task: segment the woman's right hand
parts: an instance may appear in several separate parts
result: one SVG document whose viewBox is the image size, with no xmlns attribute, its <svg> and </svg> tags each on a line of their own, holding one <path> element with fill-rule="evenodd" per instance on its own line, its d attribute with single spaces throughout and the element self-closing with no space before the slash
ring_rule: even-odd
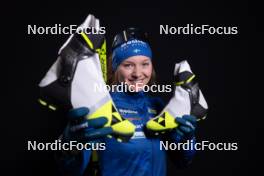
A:
<svg viewBox="0 0 264 176">
<path fill-rule="evenodd" d="M 63 134 L 62 139 L 65 142 L 76 141 L 81 143 L 85 143 L 104 137 L 113 133 L 113 129 L 110 127 L 104 127 L 104 126 L 107 122 L 108 121 L 106 117 L 100 117 L 93 119 L 87 119 L 86 116 L 89 112 L 89 109 L 85 107 L 80 107 L 82 108 L 78 108 L 70 110 L 68 114 L 69 121 L 65 129 Z"/>
</svg>

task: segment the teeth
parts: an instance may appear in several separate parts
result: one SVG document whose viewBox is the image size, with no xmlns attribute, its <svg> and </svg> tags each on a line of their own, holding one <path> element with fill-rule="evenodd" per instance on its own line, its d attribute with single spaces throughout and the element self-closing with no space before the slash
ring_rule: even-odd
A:
<svg viewBox="0 0 264 176">
<path fill-rule="evenodd" d="M 137 83 L 143 83 L 143 81 L 141 80 L 135 80 L 137 81 L 132 81 L 130 82 Z"/>
</svg>

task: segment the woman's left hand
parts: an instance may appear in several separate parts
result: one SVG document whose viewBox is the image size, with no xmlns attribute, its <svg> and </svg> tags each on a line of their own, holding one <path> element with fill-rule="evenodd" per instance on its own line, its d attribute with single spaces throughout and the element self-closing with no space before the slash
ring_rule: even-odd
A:
<svg viewBox="0 0 264 176">
<path fill-rule="evenodd" d="M 188 140 L 193 138 L 194 136 L 197 124 L 197 120 L 195 116 L 189 115 L 185 115 L 180 118 L 181 117 L 176 117 L 175 122 L 179 125 L 171 134 L 172 137 L 178 142 L 185 140 Z"/>
</svg>

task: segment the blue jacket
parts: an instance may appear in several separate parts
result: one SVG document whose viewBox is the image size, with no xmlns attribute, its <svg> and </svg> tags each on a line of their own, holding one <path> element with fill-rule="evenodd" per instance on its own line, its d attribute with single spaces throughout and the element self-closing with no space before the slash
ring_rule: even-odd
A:
<svg viewBox="0 0 264 176">
<path fill-rule="evenodd" d="M 134 93 L 115 92 L 110 94 L 120 114 L 125 118 L 130 120 L 136 127 L 136 132 L 130 141 L 126 143 L 121 143 L 112 138 L 105 138 L 103 142 L 105 143 L 106 150 L 98 150 L 100 171 L 103 176 L 155 176 L 166 176 L 167 150 L 160 150 L 160 138 L 147 138 L 143 130 L 144 125 L 149 119 L 155 117 L 164 108 L 164 104 L 160 99 L 147 96 L 144 92 Z M 73 173 L 73 175 L 82 175 L 90 162 L 91 150 L 84 150 L 77 156 L 68 156 L 60 159 L 60 165 L 64 171 Z M 187 163 L 191 160 L 195 152 L 196 151 L 184 151 L 178 158 L 174 158 L 175 160 Z M 174 138 L 169 140 L 173 142 Z"/>
</svg>

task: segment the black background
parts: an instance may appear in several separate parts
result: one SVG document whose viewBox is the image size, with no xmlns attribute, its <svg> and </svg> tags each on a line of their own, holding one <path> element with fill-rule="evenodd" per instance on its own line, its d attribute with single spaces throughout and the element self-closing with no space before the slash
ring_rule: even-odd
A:
<svg viewBox="0 0 264 176">
<path fill-rule="evenodd" d="M 3 98 L 5 114 L 2 118 L 6 121 L 2 124 L 3 134 L 3 154 L 1 158 L 10 175 L 14 174 L 41 175 L 56 175 L 57 173 L 52 151 L 27 151 L 27 141 L 52 142 L 60 135 L 66 122 L 55 113 L 43 111 L 37 103 L 39 82 L 56 58 L 57 51 L 69 35 L 27 35 L 27 25 L 52 26 L 56 24 L 68 25 L 75 24 L 79 25 L 89 13 L 93 14 L 101 20 L 101 24 L 106 27 L 106 34 L 108 45 L 112 40 L 114 34 L 129 26 L 138 26 L 149 32 L 154 56 L 153 60 L 159 81 L 163 83 L 169 83 L 172 78 L 174 64 L 184 59 L 188 60 L 194 73 L 198 76 L 200 86 L 208 102 L 210 108 L 208 119 L 200 123 L 197 132 L 198 141 L 207 140 L 214 142 L 238 142 L 238 151 L 199 151 L 189 169 L 181 170 L 175 170 L 173 165 L 169 164 L 169 175 L 229 175 L 252 174 L 256 171 L 258 161 L 257 157 L 258 151 L 255 147 L 257 143 L 257 129 L 255 125 L 249 125 L 252 120 L 248 115 L 248 84 L 250 71 L 246 67 L 254 58 L 250 50 L 253 46 L 256 32 L 256 19 L 247 2 L 232 2 L 227 1 L 209 2 L 175 2 L 171 1 L 147 2 L 130 1 L 112 4 L 103 2 L 93 3 L 87 1 L 80 3 L 66 3 L 56 6 L 52 4 L 34 3 L 14 10 L 16 25 L 14 35 L 16 39 L 11 43 L 15 48 L 6 59 L 8 63 L 3 66 L 4 73 L 3 80 L 7 89 L 4 93 Z M 238 35 L 159 35 L 159 28 L 161 24 L 173 26 L 185 26 L 189 24 L 199 25 L 208 24 L 212 26 L 238 26 Z M 164 99 L 168 99 L 169 95 L 161 94 Z"/>
</svg>

